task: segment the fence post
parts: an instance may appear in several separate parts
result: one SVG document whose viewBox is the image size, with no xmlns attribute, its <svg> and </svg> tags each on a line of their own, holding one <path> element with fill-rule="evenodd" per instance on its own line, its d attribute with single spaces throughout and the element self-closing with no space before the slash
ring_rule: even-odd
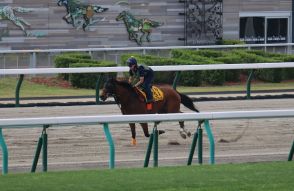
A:
<svg viewBox="0 0 294 191">
<path fill-rule="evenodd" d="M 20 89 L 24 78 L 24 74 L 20 74 L 18 82 L 16 87 L 15 94 L 15 107 L 19 107 L 20 105 Z"/>
<path fill-rule="evenodd" d="M 36 169 L 37 165 L 41 150 L 43 142 L 43 138 L 44 137 L 40 136 L 37 146 L 34 159 L 33 158 L 33 162 L 31 170 L 32 173 L 36 171 Z"/>
<path fill-rule="evenodd" d="M 254 70 L 251 70 L 247 80 L 246 86 L 247 84 L 246 94 L 247 92 L 247 99 L 250 99 L 251 97 L 251 82 L 253 78 L 254 74 Z"/>
<path fill-rule="evenodd" d="M 42 158 L 43 172 L 47 172 L 48 160 L 47 158 L 48 154 L 47 150 L 48 136 L 46 132 L 46 130 L 49 126 L 50 125 L 45 125 L 43 126 L 42 139 L 42 146 L 43 144 L 42 148 L 43 146 Z"/>
<path fill-rule="evenodd" d="M 214 164 L 215 162 L 215 144 L 213 135 L 211 129 L 209 122 L 209 120 L 205 120 L 205 129 L 207 133 L 209 139 L 210 147 L 210 164 Z"/>
<path fill-rule="evenodd" d="M 288 157 L 288 161 L 292 161 L 294 152 L 294 140 L 293 143 Z"/>
<path fill-rule="evenodd" d="M 193 157 L 197 143 L 198 135 L 198 127 L 193 137 L 193 138 L 191 146 L 189 155 L 187 165 L 191 165 L 193 158 Z"/>
<path fill-rule="evenodd" d="M 148 167 L 151 153 L 153 142 L 153 137 L 154 139 L 153 134 L 154 133 L 151 133 L 149 139 L 149 141 L 146 154 L 144 163 L 144 167 Z"/>
<path fill-rule="evenodd" d="M 7 146 L 4 139 L 2 132 L 2 128 L 0 128 L 0 143 L 2 151 L 2 165 L 3 163 L 2 168 L 2 174 L 4 175 L 8 173 L 8 151 Z"/>
<path fill-rule="evenodd" d="M 173 89 L 176 89 L 178 81 L 179 81 L 181 73 L 181 71 L 177 71 L 176 74 L 176 75 L 173 82 Z"/>
<path fill-rule="evenodd" d="M 202 150 L 203 146 L 203 132 L 202 128 L 199 128 L 198 131 L 198 163 L 201 164 L 203 163 L 203 148 Z"/>
<path fill-rule="evenodd" d="M 153 142 L 154 146 L 153 155 L 154 164 L 153 165 L 154 167 L 158 167 L 158 131 L 156 125 L 153 130 L 153 135 L 154 137 Z"/>
<path fill-rule="evenodd" d="M 100 95 L 99 90 L 101 82 L 101 80 L 103 76 L 103 74 L 100 74 L 97 80 L 96 85 L 96 104 L 99 105 L 100 104 L 99 95 Z"/>
<path fill-rule="evenodd" d="M 109 129 L 108 123 L 105 123 L 103 124 L 104 128 L 104 132 L 106 136 L 109 146 L 109 158 L 110 156 L 109 163 L 109 168 L 111 169 L 115 168 L 115 149 L 112 137 L 110 132 Z"/>
</svg>

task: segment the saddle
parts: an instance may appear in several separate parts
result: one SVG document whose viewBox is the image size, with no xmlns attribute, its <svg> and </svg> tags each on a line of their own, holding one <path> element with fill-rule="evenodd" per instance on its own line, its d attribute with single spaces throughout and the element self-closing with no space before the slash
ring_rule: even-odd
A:
<svg viewBox="0 0 294 191">
<path fill-rule="evenodd" d="M 153 96 L 153 100 L 156 102 L 157 101 L 162 101 L 164 99 L 164 95 L 162 90 L 155 86 L 152 86 L 151 91 Z M 147 101 L 146 94 L 143 90 L 137 87 L 134 88 L 139 97 L 140 100 L 145 102 Z"/>
</svg>

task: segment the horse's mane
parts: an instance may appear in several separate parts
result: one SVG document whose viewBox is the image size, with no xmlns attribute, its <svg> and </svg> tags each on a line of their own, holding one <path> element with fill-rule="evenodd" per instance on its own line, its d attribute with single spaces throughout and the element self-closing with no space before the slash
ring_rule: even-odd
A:
<svg viewBox="0 0 294 191">
<path fill-rule="evenodd" d="M 115 82 L 116 84 L 121 86 L 130 91 L 133 96 L 137 97 L 137 95 L 133 87 L 126 81 L 121 81 L 115 80 Z"/>
</svg>

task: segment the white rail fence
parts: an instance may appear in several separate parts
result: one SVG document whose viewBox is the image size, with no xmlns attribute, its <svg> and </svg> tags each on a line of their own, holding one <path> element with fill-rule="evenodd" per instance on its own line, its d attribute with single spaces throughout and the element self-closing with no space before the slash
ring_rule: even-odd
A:
<svg viewBox="0 0 294 191">
<path fill-rule="evenodd" d="M 0 141 L 3 157 L 2 174 L 8 174 L 8 151 L 2 131 L 2 129 L 21 128 L 30 128 L 35 127 L 44 128 L 46 137 L 47 138 L 46 129 L 52 126 L 56 126 L 74 124 L 103 124 L 104 131 L 109 145 L 109 151 L 110 155 L 109 164 L 110 169 L 115 167 L 115 146 L 109 128 L 109 124 L 134 122 L 138 123 L 147 122 L 151 123 L 161 121 L 161 122 L 170 121 L 195 121 L 204 120 L 204 126 L 208 136 L 210 144 L 210 163 L 214 164 L 214 152 L 215 154 L 214 140 L 209 122 L 211 120 L 220 120 L 243 119 L 275 118 L 294 118 L 294 109 L 288 109 L 286 110 L 267 110 L 245 111 L 237 111 L 215 112 L 191 113 L 161 114 L 139 115 L 107 115 L 85 116 L 72 116 L 62 117 L 58 116 L 54 117 L 26 118 L 22 118 L 0 119 Z M 45 152 L 43 151 L 43 161 L 43 170 L 47 172 L 47 145 L 44 145 Z M 292 160 L 294 148 L 294 141 L 290 151 L 288 160 Z M 158 159 L 158 148 L 154 146 L 154 157 L 155 155 L 154 162 Z M 193 157 L 194 151 L 191 149 L 189 157 Z M 157 140 L 155 140 L 157 138 L 154 133 L 154 145 Z M 44 144 L 48 144 L 46 140 Z"/>
<path fill-rule="evenodd" d="M 170 50 L 177 49 L 193 49 L 197 50 L 202 49 L 232 49 L 236 48 L 257 49 L 261 49 L 265 51 L 276 52 L 291 54 L 293 53 L 293 47 L 294 43 L 278 43 L 276 44 L 251 44 L 229 45 L 220 45 L 198 46 L 175 46 L 153 47 L 126 47 L 94 48 L 72 49 L 45 49 L 23 50 L 0 50 L 0 68 L 6 69 L 11 68 L 12 62 L 15 62 L 16 68 L 23 68 L 25 64 L 25 68 L 47 67 L 52 67 L 53 65 L 54 56 L 61 53 L 70 52 L 85 52 L 90 54 L 94 59 L 105 60 L 112 60 L 116 62 L 116 64 L 120 64 L 120 55 L 124 53 L 134 52 L 145 55 L 145 54 L 149 54 L 161 56 L 170 56 Z"/>
<path fill-rule="evenodd" d="M 20 79 L 16 88 L 16 93 L 15 98 L 16 106 L 19 106 L 19 94 L 24 75 L 48 74 L 74 73 L 101 73 L 99 74 L 107 73 L 122 72 L 126 72 L 130 69 L 127 67 L 89 67 L 85 68 L 43 68 L 21 69 L 0 69 L 0 75 L 20 75 Z M 248 69 L 252 70 L 256 69 L 277 68 L 294 68 L 294 62 L 285 62 L 281 63 L 261 63 L 255 64 L 257 63 L 237 64 L 225 64 L 203 65 L 182 65 L 160 66 L 150 66 L 155 71 L 173 71 L 177 72 L 184 71 L 209 70 L 225 70 Z M 247 98 L 250 98 L 251 80 L 247 80 Z M 96 89 L 96 102 L 99 103 L 99 93 L 99 89 Z M 176 81 L 177 83 L 178 74 L 175 78 L 173 86 L 176 87 Z M 96 83 L 98 84 L 101 82 L 99 81 Z M 99 85 L 95 86 L 99 88 Z"/>
</svg>

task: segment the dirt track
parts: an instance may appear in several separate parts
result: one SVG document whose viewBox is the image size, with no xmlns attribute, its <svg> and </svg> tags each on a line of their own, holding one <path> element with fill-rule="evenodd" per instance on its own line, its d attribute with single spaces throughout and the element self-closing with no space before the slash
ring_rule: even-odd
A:
<svg viewBox="0 0 294 191">
<path fill-rule="evenodd" d="M 294 118 L 287 118 L 283 119 L 236 120 L 211 121 L 212 130 L 214 135 L 216 146 L 216 163 L 225 163 L 287 160 L 288 154 L 294 138 Z M 52 127 L 48 129 L 48 170 L 82 169 L 85 168 L 104 168 L 108 166 L 108 145 L 101 125 L 93 126 L 87 126 L 75 125 L 77 126 L 57 127 Z M 29 172 L 38 139 L 41 133 L 41 128 L 28 128 L 24 129 L 4 129 L 3 133 L 5 137 L 9 152 L 9 168 L 10 172 L 23 171 Z M 120 125 L 110 125 L 110 130 L 115 141 L 116 155 L 116 167 L 141 167 L 143 166 L 148 139 L 144 137 L 141 128 L 137 127 L 137 146 L 130 146 L 130 140 L 131 134 L 129 129 L 125 123 Z M 107 114 L 120 114 L 119 108 L 115 105 L 102 105 L 98 106 L 78 106 L 56 107 L 12 108 L 0 108 L 0 118 L 51 116 L 84 115 Z M 167 132 L 159 137 L 159 166 L 178 165 L 184 165 L 186 164 L 191 142 L 191 138 L 185 140 L 180 137 L 178 131 L 178 125 L 175 121 L 171 123 L 161 123 L 159 127 Z M 271 100 L 218 101 L 202 102 L 195 103 L 201 111 L 255 110 L 260 109 L 285 109 L 294 107 L 294 99 L 275 99 Z M 208 147 L 209 146 L 206 134 L 204 132 L 204 163 L 208 163 L 209 152 Z M 186 127 L 194 133 L 196 126 L 196 122 L 187 122 Z M 197 153 L 193 162 L 197 165 Z M 169 142 L 180 143 L 177 145 L 170 145 Z M 184 107 L 181 111 L 188 112 Z M 149 164 L 152 166 L 152 159 Z M 149 126 L 149 131 L 153 128 Z M 2 153 L 0 159 L 2 162 Z"/>
</svg>

